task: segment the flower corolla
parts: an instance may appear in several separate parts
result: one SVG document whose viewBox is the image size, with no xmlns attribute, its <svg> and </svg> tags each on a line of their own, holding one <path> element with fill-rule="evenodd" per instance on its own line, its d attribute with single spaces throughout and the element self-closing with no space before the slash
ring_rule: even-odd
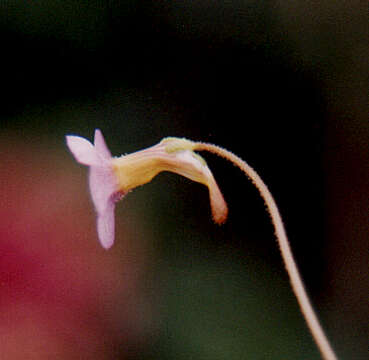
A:
<svg viewBox="0 0 369 360">
<path fill-rule="evenodd" d="M 89 166 L 89 184 L 91 196 L 97 213 L 97 230 L 99 239 L 102 246 L 107 249 L 111 247 L 114 241 L 115 227 L 114 211 L 116 202 L 121 199 L 131 190 L 152 180 L 159 172 L 168 171 L 176 173 L 208 186 L 214 222 L 223 223 L 227 216 L 227 206 L 216 182 L 204 159 L 193 151 L 195 143 L 186 139 L 174 138 L 166 138 L 156 145 L 143 150 L 116 158 L 112 157 L 100 130 L 96 128 L 93 144 L 84 138 L 71 135 L 66 136 L 67 145 L 78 163 Z"/>
</svg>

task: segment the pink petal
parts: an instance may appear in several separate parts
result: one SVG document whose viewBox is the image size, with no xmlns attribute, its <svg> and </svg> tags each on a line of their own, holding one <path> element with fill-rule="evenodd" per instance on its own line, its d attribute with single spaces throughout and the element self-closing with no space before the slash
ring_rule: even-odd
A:
<svg viewBox="0 0 369 360">
<path fill-rule="evenodd" d="M 106 159 L 110 159 L 111 158 L 111 154 L 106 144 L 103 136 L 100 130 L 96 128 L 94 138 L 94 142 L 95 148 L 98 154 L 102 156 L 102 157 Z"/>
<path fill-rule="evenodd" d="M 104 212 L 113 194 L 117 192 L 117 187 L 115 179 L 110 166 L 106 165 L 104 166 L 94 166 L 90 167 L 89 182 L 91 196 L 97 212 L 98 214 Z"/>
<path fill-rule="evenodd" d="M 104 212 L 98 214 L 97 221 L 97 229 L 99 240 L 102 246 L 106 249 L 110 248 L 114 244 L 115 230 L 115 220 L 114 216 L 115 204 L 113 200 L 110 200 L 107 205 Z"/>
<path fill-rule="evenodd" d="M 67 145 L 69 149 L 77 161 L 82 164 L 87 165 L 100 165 L 101 161 L 98 156 L 93 145 L 87 140 L 81 137 L 77 136 L 66 136 Z"/>
</svg>

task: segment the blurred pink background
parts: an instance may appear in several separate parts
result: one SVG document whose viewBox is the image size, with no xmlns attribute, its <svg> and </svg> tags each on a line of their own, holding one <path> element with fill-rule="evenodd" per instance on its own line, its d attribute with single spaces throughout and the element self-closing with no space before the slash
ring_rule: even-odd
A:
<svg viewBox="0 0 369 360">
<path fill-rule="evenodd" d="M 9 135 L 0 139 L 0 304 L 0 339 L 1 359 L 13 360 L 26 359 L 110 359 L 118 356 L 123 359 L 138 346 L 142 338 L 147 317 L 142 315 L 144 309 L 139 282 L 145 263 L 145 255 L 139 243 L 129 239 L 129 225 L 125 224 L 123 233 L 118 224 L 119 242 L 113 251 L 107 252 L 99 245 L 96 237 L 93 208 L 88 200 L 85 169 L 76 165 L 66 152 L 49 151 L 45 144 L 30 143 Z"/>
</svg>

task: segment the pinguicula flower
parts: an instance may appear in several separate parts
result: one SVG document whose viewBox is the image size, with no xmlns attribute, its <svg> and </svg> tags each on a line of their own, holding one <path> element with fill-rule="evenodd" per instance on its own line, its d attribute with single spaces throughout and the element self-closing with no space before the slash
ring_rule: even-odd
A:
<svg viewBox="0 0 369 360">
<path fill-rule="evenodd" d="M 267 186 L 253 168 L 235 154 L 214 144 L 190 141 L 185 139 L 173 138 L 167 138 L 150 148 L 117 158 L 112 158 L 100 131 L 96 129 L 95 133 L 94 146 L 87 140 L 77 136 L 67 136 L 67 144 L 77 161 L 90 167 L 90 176 L 89 180 L 91 194 L 97 213 L 97 226 L 99 239 L 103 247 L 108 248 L 114 243 L 114 215 L 115 203 L 129 191 L 138 186 L 148 182 L 161 171 L 171 171 L 208 186 L 212 211 L 215 222 L 222 223 L 226 220 L 228 210 L 226 204 L 215 180 L 204 159 L 193 151 L 206 151 L 211 152 L 229 161 L 238 167 L 255 185 L 265 202 L 273 224 L 280 251 L 294 292 L 303 315 L 324 360 L 338 360 L 318 320 L 305 289 L 290 247 L 281 216 L 275 201 Z"/>
<path fill-rule="evenodd" d="M 82 164 L 89 166 L 89 184 L 91 196 L 97 213 L 97 230 L 99 239 L 102 246 L 107 249 L 111 247 L 114 241 L 114 233 L 115 221 L 114 214 L 116 202 L 123 198 L 129 191 L 152 180 L 159 172 L 166 171 L 173 172 L 205 185 L 208 187 L 213 218 L 215 222 L 221 224 L 226 220 L 228 209 L 223 197 L 213 176 L 204 159 L 194 152 L 195 143 L 186 139 L 174 138 L 166 138 L 156 145 L 137 152 L 119 157 L 112 157 L 100 130 L 95 129 L 94 145 L 84 138 L 70 135 L 66 137 L 67 145 L 77 161 Z"/>
</svg>

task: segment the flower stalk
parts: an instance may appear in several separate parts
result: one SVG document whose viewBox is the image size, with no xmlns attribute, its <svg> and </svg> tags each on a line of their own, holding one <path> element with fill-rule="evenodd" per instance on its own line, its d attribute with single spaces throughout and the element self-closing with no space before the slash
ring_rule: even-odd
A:
<svg viewBox="0 0 369 360">
<path fill-rule="evenodd" d="M 194 151 L 208 151 L 226 159 L 238 167 L 252 182 L 257 188 L 267 207 L 275 232 L 282 258 L 301 311 L 324 360 L 338 360 L 321 326 L 309 299 L 292 253 L 283 223 L 276 203 L 268 188 L 253 168 L 235 154 L 216 145 L 176 138 L 166 138 L 156 145 L 143 150 L 116 158 L 112 157 L 106 145 L 101 132 L 97 129 L 95 133 L 94 145 L 85 139 L 78 136 L 67 136 L 67 145 L 77 161 L 82 164 L 89 166 L 90 170 L 89 182 L 91 195 L 97 214 L 97 229 L 100 242 L 104 248 L 109 249 L 114 241 L 114 217 L 115 203 L 120 200 L 131 190 L 150 181 L 159 173 L 163 171 L 168 171 L 176 173 L 208 187 L 213 219 L 216 223 L 221 224 L 225 222 L 228 212 L 227 205 L 219 188 L 213 176 L 204 159 Z"/>
<path fill-rule="evenodd" d="M 213 144 L 204 143 L 198 142 L 193 150 L 204 151 L 208 151 L 226 159 L 238 167 L 252 182 L 258 190 L 265 203 L 272 222 L 282 258 L 290 280 L 291 286 L 296 297 L 301 311 L 304 317 L 310 331 L 319 349 L 324 360 L 338 360 L 321 326 L 309 299 L 292 253 L 280 213 L 274 199 L 267 186 L 253 168 L 249 166 L 246 162 L 231 152 Z"/>
</svg>

